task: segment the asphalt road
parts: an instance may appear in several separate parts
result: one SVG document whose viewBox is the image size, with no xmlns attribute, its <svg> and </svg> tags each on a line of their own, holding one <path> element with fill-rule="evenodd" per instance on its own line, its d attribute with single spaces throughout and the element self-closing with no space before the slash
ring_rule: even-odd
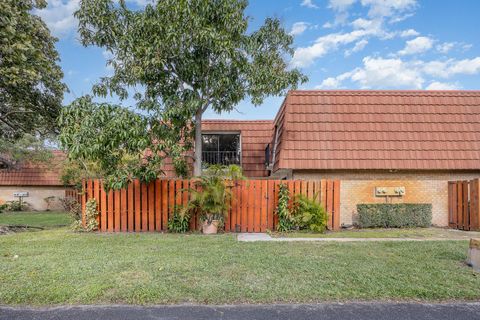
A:
<svg viewBox="0 0 480 320">
<path fill-rule="evenodd" d="M 240 305 L 218 306 L 195 306 L 191 305 L 171 306 L 151 306 L 147 307 L 137 306 L 80 306 L 45 308 L 22 308 L 0 307 L 0 320 L 13 320 L 58 320 L 62 319 L 75 320 L 91 320 L 95 319 L 110 320 L 154 319 L 171 320 L 178 319 L 187 320 L 194 319 L 199 320 L 203 319 L 252 320 L 260 319 L 271 320 L 284 320 L 289 319 L 296 320 L 325 319 L 338 320 L 342 319 L 357 320 L 400 320 L 407 319 L 420 320 L 424 319 L 439 320 L 445 319 L 466 320 L 480 319 L 480 302 L 478 303 L 431 304 L 405 303 L 344 303 L 301 305 Z"/>
</svg>

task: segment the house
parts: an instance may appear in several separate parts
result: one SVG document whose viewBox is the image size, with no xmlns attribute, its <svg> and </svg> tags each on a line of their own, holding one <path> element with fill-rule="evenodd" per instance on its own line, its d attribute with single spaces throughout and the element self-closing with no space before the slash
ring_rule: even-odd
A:
<svg viewBox="0 0 480 320">
<path fill-rule="evenodd" d="M 203 158 L 205 162 L 226 164 L 235 163 L 243 166 L 246 176 L 253 178 L 298 179 L 326 179 L 333 178 L 341 180 L 340 202 L 341 206 L 340 220 L 345 226 L 354 223 L 356 218 L 356 206 L 360 203 L 432 203 L 433 225 L 448 226 L 448 181 L 480 178 L 480 91 L 384 91 L 350 90 L 334 91 L 320 90 L 306 91 L 296 90 L 288 93 L 273 121 L 242 121 L 206 120 L 203 124 Z"/>
<path fill-rule="evenodd" d="M 22 193 L 26 196 L 21 199 L 26 202 L 31 210 L 35 210 L 42 211 L 47 209 L 47 203 L 44 199 L 50 197 L 54 197 L 49 209 L 54 210 L 62 210 L 63 208 L 59 198 L 64 198 L 66 188 L 61 180 L 60 165 L 61 161 L 65 158 L 64 152 L 57 151 L 53 151 L 53 158 L 46 163 L 39 163 L 33 164 L 26 162 L 13 169 L 6 170 L 0 170 L 0 204 L 9 201 L 19 200 L 18 193 Z"/>
</svg>

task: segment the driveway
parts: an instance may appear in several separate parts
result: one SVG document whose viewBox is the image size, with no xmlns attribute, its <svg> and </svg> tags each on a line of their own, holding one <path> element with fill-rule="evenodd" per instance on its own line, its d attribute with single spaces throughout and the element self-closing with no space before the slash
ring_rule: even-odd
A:
<svg viewBox="0 0 480 320">
<path fill-rule="evenodd" d="M 147 307 L 135 306 L 81 306 L 46 308 L 37 309 L 31 308 L 20 308 L 0 307 L 0 320 L 19 320 L 28 319 L 57 320 L 61 319 L 76 320 L 91 320 L 95 319 L 110 320 L 156 319 L 169 320 L 177 319 L 188 320 L 192 319 L 199 320 L 205 319 L 212 320 L 220 319 L 235 320 L 253 319 L 282 320 L 290 319 L 295 320 L 325 319 L 336 320 L 404 320 L 411 319 L 420 320 L 424 319 L 439 320 L 446 319 L 467 320 L 480 319 L 480 303 L 419 304 L 419 303 L 333 303 L 329 304 L 295 305 L 241 305 L 219 306 L 195 306 L 191 305 L 171 306 L 151 306 Z"/>
</svg>

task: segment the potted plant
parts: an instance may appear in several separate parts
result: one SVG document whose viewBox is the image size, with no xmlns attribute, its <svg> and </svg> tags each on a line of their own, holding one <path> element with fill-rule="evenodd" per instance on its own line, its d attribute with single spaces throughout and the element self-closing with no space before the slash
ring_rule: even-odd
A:
<svg viewBox="0 0 480 320">
<path fill-rule="evenodd" d="M 240 167 L 234 165 L 228 166 L 212 165 L 205 170 L 200 178 L 195 183 L 195 188 L 190 188 L 191 198 L 187 205 L 183 210 L 193 213 L 198 213 L 202 222 L 202 230 L 204 234 L 217 234 L 219 225 L 222 225 L 230 207 L 230 201 L 232 198 L 232 190 L 234 181 L 240 179 L 244 179 L 242 172 Z"/>
</svg>

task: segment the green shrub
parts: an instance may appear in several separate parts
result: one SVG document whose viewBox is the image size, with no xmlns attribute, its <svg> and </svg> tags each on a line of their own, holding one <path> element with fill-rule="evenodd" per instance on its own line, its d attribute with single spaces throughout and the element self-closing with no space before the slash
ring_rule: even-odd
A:
<svg viewBox="0 0 480 320">
<path fill-rule="evenodd" d="M 18 201 L 8 201 L 1 205 L 0 206 L 0 212 L 8 211 L 10 212 L 21 211 L 27 211 L 29 206 L 27 202 L 23 201 L 22 202 Z"/>
<path fill-rule="evenodd" d="M 168 221 L 168 229 L 170 232 L 177 233 L 184 233 L 188 231 L 189 227 L 190 215 L 187 210 L 180 210 L 176 209 L 173 214 L 173 215 Z"/>
<path fill-rule="evenodd" d="M 402 203 L 400 204 L 358 204 L 357 209 L 359 216 L 359 226 L 363 228 L 379 227 L 388 228 L 419 227 L 428 227 L 431 225 L 432 215 L 432 204 L 408 204 Z"/>
<path fill-rule="evenodd" d="M 317 195 L 312 199 L 307 198 L 305 195 L 300 194 L 296 196 L 294 204 L 293 214 L 295 223 L 296 226 L 301 229 L 306 229 L 315 232 L 324 232 L 326 228 L 327 224 L 328 217 L 327 213 L 324 208 L 317 200 Z"/>
<path fill-rule="evenodd" d="M 82 219 L 77 220 L 72 224 L 71 228 L 75 231 L 82 232 L 80 231 L 86 232 L 90 232 L 98 230 L 98 225 L 97 218 L 99 214 L 98 210 L 96 209 L 97 207 L 97 203 L 96 199 L 93 198 L 88 200 L 85 206 L 86 223 L 85 227 L 82 223 Z"/>
<path fill-rule="evenodd" d="M 289 231 L 294 227 L 294 223 L 293 218 L 288 205 L 290 198 L 290 193 L 288 188 L 286 184 L 280 184 L 279 186 L 278 201 L 278 205 L 275 212 L 278 216 L 278 220 L 277 229 L 280 232 L 285 232 Z"/>
</svg>

